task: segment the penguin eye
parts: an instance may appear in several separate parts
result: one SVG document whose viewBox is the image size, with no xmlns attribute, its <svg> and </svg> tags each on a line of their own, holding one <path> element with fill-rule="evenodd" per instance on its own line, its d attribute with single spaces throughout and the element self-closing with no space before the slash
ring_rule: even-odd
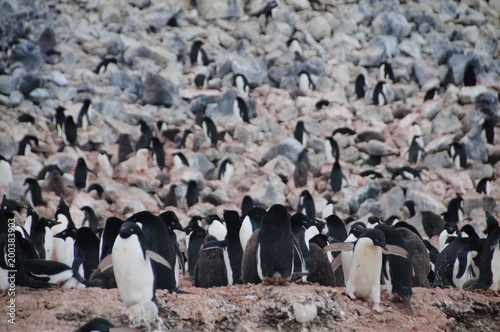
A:
<svg viewBox="0 0 500 332">
<path fill-rule="evenodd" d="M 171 224 L 172 225 L 174 225 L 176 223 L 172 221 Z"/>
</svg>

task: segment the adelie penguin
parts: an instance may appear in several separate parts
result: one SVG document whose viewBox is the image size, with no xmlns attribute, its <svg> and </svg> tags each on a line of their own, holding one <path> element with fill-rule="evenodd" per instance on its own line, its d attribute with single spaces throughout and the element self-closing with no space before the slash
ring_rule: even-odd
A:
<svg viewBox="0 0 500 332">
<path fill-rule="evenodd" d="M 76 231 L 74 246 L 74 258 L 72 266 L 72 270 L 76 273 L 78 273 L 83 276 L 86 280 L 89 280 L 92 273 L 97 267 L 99 263 L 99 239 L 89 227 L 82 227 Z"/>
<path fill-rule="evenodd" d="M 495 121 L 492 119 L 488 117 L 484 118 L 481 118 L 479 124 L 481 125 L 482 129 L 482 137 L 483 135 L 485 141 L 489 144 L 494 144 L 495 134 Z"/>
<path fill-rule="evenodd" d="M 304 148 L 306 148 L 309 134 L 305 128 L 304 123 L 303 121 L 298 121 L 294 130 L 294 138 L 301 143 Z"/>
<path fill-rule="evenodd" d="M 155 163 L 157 164 L 160 169 L 162 169 L 166 166 L 165 163 L 165 156 L 163 148 L 163 146 L 157 137 L 152 137 L 150 142 L 150 146 L 151 154 L 153 155 Z"/>
<path fill-rule="evenodd" d="M 467 155 L 465 146 L 462 144 L 457 142 L 453 142 L 449 147 L 448 152 L 456 168 L 467 168 Z"/>
<path fill-rule="evenodd" d="M 17 123 L 29 123 L 34 124 L 35 122 L 35 118 L 31 115 L 27 113 L 22 113 L 17 119 Z"/>
<path fill-rule="evenodd" d="M 332 164 L 336 162 L 339 158 L 339 148 L 337 142 L 332 138 L 334 137 L 327 137 L 327 138 L 324 145 L 325 147 L 325 154 L 327 161 L 327 162 Z"/>
<path fill-rule="evenodd" d="M 79 158 L 76 165 L 75 170 L 74 179 L 74 183 L 75 187 L 79 190 L 85 189 L 87 185 L 88 177 L 88 172 L 92 173 L 96 176 L 98 175 L 93 171 L 87 167 L 85 160 L 83 158 Z"/>
<path fill-rule="evenodd" d="M 477 80 L 476 75 L 474 63 L 472 61 L 467 64 L 467 65 L 464 72 L 463 83 L 464 86 L 474 86 L 477 84 Z"/>
<path fill-rule="evenodd" d="M 335 193 L 341 191 L 345 177 L 343 173 L 338 159 L 333 163 L 329 178 L 329 182 L 333 193 Z"/>
<path fill-rule="evenodd" d="M 207 55 L 203 48 L 202 47 L 202 42 L 198 40 L 193 43 L 190 52 L 190 61 L 192 65 L 201 65 L 206 66 L 209 64 L 209 60 Z"/>
<path fill-rule="evenodd" d="M 422 154 L 426 154 L 425 150 L 423 148 L 420 144 L 419 140 L 420 136 L 414 136 L 408 151 L 408 161 L 413 164 L 419 164 L 422 158 Z"/>
<path fill-rule="evenodd" d="M 111 156 L 109 155 L 104 151 L 100 151 L 100 152 L 97 158 L 97 162 L 99 171 L 99 175 L 109 178 L 112 178 L 113 176 L 114 171 L 113 167 L 110 162 Z"/>
<path fill-rule="evenodd" d="M 218 171 L 218 179 L 226 183 L 230 183 L 231 178 L 234 172 L 234 168 L 233 163 L 230 159 L 226 158 L 220 163 Z"/>
<path fill-rule="evenodd" d="M 294 60 L 297 61 L 303 61 L 303 51 L 301 46 L 297 38 L 291 37 L 287 42 L 288 49 L 290 53 L 294 55 Z"/>
<path fill-rule="evenodd" d="M 107 66 L 111 63 L 117 63 L 117 59 L 114 57 L 105 57 L 100 61 L 94 70 L 95 75 L 96 74 L 99 74 L 101 71 L 102 68 L 102 73 L 106 72 L 107 68 Z"/>
<path fill-rule="evenodd" d="M 294 272 L 300 273 L 305 271 L 304 261 L 300 247 L 292 233 L 290 221 L 287 210 L 283 205 L 276 204 L 271 207 L 262 218 L 260 229 L 252 234 L 248 242 L 244 253 L 242 265 L 242 281 L 245 283 L 251 283 L 278 284 L 283 285 L 288 283 L 292 278 Z M 294 271 L 294 265 L 301 265 L 301 271 Z M 295 259 L 300 260 L 295 263 Z"/>
<path fill-rule="evenodd" d="M 316 215 L 315 205 L 314 202 L 313 198 L 308 190 L 303 190 L 301 193 L 299 200 L 299 204 L 297 210 L 299 212 L 300 212 L 304 214 L 308 217 L 314 219 Z"/>
<path fill-rule="evenodd" d="M 218 133 L 214 122 L 208 117 L 204 117 L 202 123 L 202 127 L 205 135 L 210 141 L 212 145 L 216 148 L 217 148 Z"/>
<path fill-rule="evenodd" d="M 233 105 L 233 112 L 234 116 L 240 119 L 244 122 L 249 123 L 250 123 L 248 109 L 245 101 L 241 97 L 237 97 L 234 102 Z"/>
<path fill-rule="evenodd" d="M 82 222 L 82 227 L 89 227 L 96 235 L 98 232 L 98 220 L 96 215 L 93 209 L 89 206 L 85 206 L 81 208 L 81 211 L 83 211 L 85 216 Z"/>
<path fill-rule="evenodd" d="M 357 77 L 355 81 L 355 90 L 357 98 L 358 99 L 364 98 L 366 94 L 367 88 L 364 74 L 360 73 Z"/>
<path fill-rule="evenodd" d="M 379 69 L 380 73 L 380 79 L 383 80 L 387 80 L 385 81 L 391 80 L 393 83 L 394 81 L 394 77 L 393 70 L 391 64 L 387 63 L 388 62 L 384 62 L 380 65 Z"/>
<path fill-rule="evenodd" d="M 305 95 L 309 94 L 313 91 L 315 90 L 315 86 L 311 79 L 311 78 L 310 74 L 305 71 L 301 71 L 299 74 L 299 88 Z"/>
<path fill-rule="evenodd" d="M 188 208 L 199 202 L 200 198 L 200 194 L 199 189 L 196 183 L 196 181 L 191 180 L 188 184 L 187 188 L 186 197 L 186 204 Z"/>
<path fill-rule="evenodd" d="M 37 223 L 33 225 L 33 231 L 30 236 L 30 241 L 33 245 L 38 254 L 41 259 L 51 260 L 53 255 L 54 245 L 54 240 L 53 235 L 51 229 L 60 222 L 44 218 L 40 218 Z"/>
<path fill-rule="evenodd" d="M 387 90 L 386 83 L 383 81 L 379 81 L 375 87 L 373 93 L 372 101 L 374 105 L 378 105 L 380 106 L 385 105 L 388 103 L 387 96 Z"/>
<path fill-rule="evenodd" d="M 484 247 L 483 252 L 481 256 L 479 268 L 479 277 L 477 281 L 474 285 L 474 288 L 485 289 L 489 289 L 495 292 L 500 291 L 500 228 L 497 220 L 487 214 L 488 219 L 488 226 L 487 231 L 488 235 Z"/>
<path fill-rule="evenodd" d="M 233 83 L 236 88 L 238 94 L 240 98 L 249 98 L 250 88 L 247 78 L 242 74 L 235 74 L 234 76 Z"/>
<path fill-rule="evenodd" d="M 86 98 L 83 102 L 82 106 L 78 115 L 77 122 L 77 126 L 82 128 L 83 130 L 87 130 L 87 128 L 90 123 L 90 117 L 91 109 L 90 104 L 91 106 L 91 100 Z"/>
<path fill-rule="evenodd" d="M 227 233 L 227 229 L 225 224 L 221 221 L 218 215 L 214 214 L 206 217 L 205 219 L 208 224 L 207 234 L 210 235 L 214 236 L 218 241 L 223 241 L 225 238 Z"/>
<path fill-rule="evenodd" d="M 33 178 L 26 178 L 24 184 L 28 186 L 28 187 L 25 192 L 25 194 L 31 206 L 36 206 L 47 205 L 47 203 L 43 200 L 40 185 L 39 185 L 37 180 Z"/>
<path fill-rule="evenodd" d="M 120 228 L 119 235 L 116 239 L 113 247 L 112 254 L 102 261 L 99 265 L 101 271 L 112 265 L 120 297 L 125 306 L 129 307 L 144 301 L 151 301 L 156 302 L 155 296 L 156 284 L 156 277 L 152 262 L 152 260 L 170 269 L 171 267 L 168 261 L 158 254 L 150 250 L 149 244 L 144 234 L 138 224 L 133 222 L 125 222 Z"/>
<path fill-rule="evenodd" d="M 196 74 L 193 80 L 194 83 L 197 89 L 202 89 L 206 88 L 207 84 L 207 79 L 206 75 L 202 73 L 197 73 L 199 74 Z"/>
<path fill-rule="evenodd" d="M 29 154 L 35 146 L 38 146 L 39 142 L 38 138 L 34 136 L 30 135 L 26 135 L 19 143 L 19 145 L 17 155 L 29 155 Z"/>
<path fill-rule="evenodd" d="M 295 164 L 294 177 L 294 183 L 297 188 L 307 185 L 308 176 L 309 170 L 311 166 L 307 153 L 308 153 L 308 149 L 303 149 L 299 154 L 297 158 L 297 160 Z"/>
<path fill-rule="evenodd" d="M 67 116 L 65 119 L 63 126 L 63 140 L 65 144 L 68 144 L 72 146 L 76 145 L 77 141 L 77 128 L 78 128 L 72 116 Z"/>
<path fill-rule="evenodd" d="M 346 242 L 342 243 L 335 243 L 328 246 L 323 249 L 324 252 L 335 250 L 353 250 L 349 276 L 346 282 L 346 291 L 350 298 L 369 299 L 373 304 L 373 309 L 378 312 L 382 312 L 383 308 L 380 305 L 380 280 L 382 265 L 382 253 L 401 256 L 407 258 L 409 253 L 400 247 L 392 245 L 387 245 L 385 236 L 382 231 L 375 229 L 371 229 L 362 233 L 355 244 Z"/>
<path fill-rule="evenodd" d="M 189 275 L 192 279 L 194 276 L 195 268 L 198 256 L 199 251 L 204 242 L 205 238 L 207 235 L 206 230 L 201 227 L 197 222 L 202 218 L 198 216 L 194 216 L 188 225 L 183 229 L 186 234 L 187 260 L 188 265 Z"/>
<path fill-rule="evenodd" d="M 65 107 L 59 106 L 55 109 L 56 113 L 54 116 L 54 123 L 56 127 L 58 134 L 59 138 L 63 136 L 63 128 L 66 117 L 64 113 L 64 111 L 67 109 L 63 108 Z"/>
<path fill-rule="evenodd" d="M 484 177 L 477 182 L 476 187 L 476 192 L 482 194 L 489 195 L 491 192 L 491 190 L 493 178 L 488 177 Z"/>
<path fill-rule="evenodd" d="M 239 232 L 239 236 L 242 248 L 245 249 L 250 238 L 255 231 L 260 228 L 261 219 L 266 212 L 266 210 L 260 207 L 253 207 L 248 210 L 244 218 Z"/>
<path fill-rule="evenodd" d="M 175 169 L 179 169 L 185 166 L 189 167 L 189 163 L 187 159 L 183 153 L 179 152 L 174 154 L 173 163 L 174 161 L 174 167 Z"/>
<path fill-rule="evenodd" d="M 0 187 L 7 186 L 13 181 L 13 176 L 10 163 L 1 155 L 0 156 Z"/>
</svg>

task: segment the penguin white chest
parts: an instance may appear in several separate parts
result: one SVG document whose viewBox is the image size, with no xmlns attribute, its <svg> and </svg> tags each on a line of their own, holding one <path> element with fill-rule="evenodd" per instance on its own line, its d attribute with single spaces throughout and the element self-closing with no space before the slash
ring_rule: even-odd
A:
<svg viewBox="0 0 500 332">
<path fill-rule="evenodd" d="M 352 256 L 352 257 L 348 281 L 347 279 L 346 289 L 347 293 L 352 293 L 357 297 L 363 299 L 369 299 L 375 303 L 380 303 L 380 279 L 382 260 L 382 253 L 381 248 L 374 246 L 372 240 L 367 238 L 362 238 L 358 240 Z"/>
<path fill-rule="evenodd" d="M 209 224 L 208 230 L 208 234 L 213 236 L 217 238 L 218 241 L 223 241 L 227 233 L 227 229 L 226 228 L 220 221 L 216 220 L 214 220 L 210 226 Z"/>
<path fill-rule="evenodd" d="M 113 168 L 108 158 L 105 154 L 99 154 L 97 160 L 99 168 L 99 172 L 105 177 L 111 178 L 113 175 Z"/>
<path fill-rule="evenodd" d="M 154 276 L 150 259 L 144 256 L 138 237 L 135 234 L 126 239 L 119 236 L 116 239 L 112 251 L 112 257 L 114 273 L 120 296 L 125 305 L 130 306 L 137 304 L 145 300 L 152 300 L 154 293 Z"/>
<path fill-rule="evenodd" d="M 489 289 L 497 292 L 500 290 L 500 245 L 497 244 L 493 252 L 491 263 L 492 279 L 492 283 Z"/>
<path fill-rule="evenodd" d="M 12 170 L 11 169 L 10 165 L 7 161 L 3 160 L 0 160 L 0 187 L 4 186 L 8 186 L 13 180 Z"/>
</svg>

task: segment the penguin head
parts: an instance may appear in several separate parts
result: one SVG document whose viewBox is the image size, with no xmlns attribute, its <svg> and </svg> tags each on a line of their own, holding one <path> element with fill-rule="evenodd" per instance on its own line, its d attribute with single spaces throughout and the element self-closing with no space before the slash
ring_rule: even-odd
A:
<svg viewBox="0 0 500 332">
<path fill-rule="evenodd" d="M 290 219 L 290 222 L 292 226 L 297 227 L 303 227 L 306 229 L 314 225 L 316 225 L 316 222 L 308 217 L 304 214 L 300 212 L 296 212 Z"/>
<path fill-rule="evenodd" d="M 458 231 L 458 228 L 456 222 L 446 222 L 445 226 L 444 230 L 445 229 L 448 234 L 453 234 Z"/>
<path fill-rule="evenodd" d="M 370 216 L 368 219 L 368 223 L 372 225 L 375 225 L 380 223 L 380 218 L 376 216 Z"/>
<path fill-rule="evenodd" d="M 358 238 L 360 237 L 363 232 L 365 232 L 366 228 L 366 225 L 362 222 L 356 222 L 351 226 L 349 234 L 352 234 Z"/>
<path fill-rule="evenodd" d="M 129 221 L 127 221 L 122 224 L 119 231 L 119 236 L 124 239 L 126 239 L 133 235 L 137 235 L 141 232 L 142 234 L 142 231 L 137 223 Z"/>
<path fill-rule="evenodd" d="M 212 214 L 205 217 L 205 220 L 210 226 L 215 220 L 220 221 L 221 221 L 219 216 L 215 214 Z"/>
<path fill-rule="evenodd" d="M 55 220 L 49 219 L 43 217 L 38 221 L 41 222 L 46 227 L 53 228 L 51 227 L 55 226 L 62 223 Z"/>
<path fill-rule="evenodd" d="M 386 239 L 384 234 L 381 230 L 377 229 L 371 229 L 364 232 L 363 233 L 359 238 L 368 238 L 372 240 L 373 244 L 373 245 L 378 246 L 382 248 L 387 250 Z"/>
<path fill-rule="evenodd" d="M 182 230 L 182 226 L 175 212 L 171 211 L 162 212 L 159 216 L 171 230 Z"/>
<path fill-rule="evenodd" d="M 75 239 L 77 229 L 73 228 L 68 228 L 64 230 L 53 236 L 65 240 L 69 237 Z"/>
</svg>

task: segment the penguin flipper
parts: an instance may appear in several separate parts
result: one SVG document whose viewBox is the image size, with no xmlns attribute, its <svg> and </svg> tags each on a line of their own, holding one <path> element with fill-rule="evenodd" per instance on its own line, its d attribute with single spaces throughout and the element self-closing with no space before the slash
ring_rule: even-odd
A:
<svg viewBox="0 0 500 332">
<path fill-rule="evenodd" d="M 348 242 L 337 242 L 324 247 L 322 251 L 324 252 L 335 251 L 352 251 L 354 248 L 354 243 Z"/>
<path fill-rule="evenodd" d="M 332 272 L 335 272 L 336 270 L 342 263 L 341 255 L 339 255 L 331 262 L 331 266 Z"/>
<path fill-rule="evenodd" d="M 467 266 L 467 261 L 468 251 L 464 250 L 458 254 L 458 255 L 457 259 L 459 264 L 459 268 L 457 273 L 456 278 L 461 278 L 464 274 L 466 270 Z"/>
<path fill-rule="evenodd" d="M 400 256 L 404 258 L 408 258 L 409 254 L 406 250 L 401 247 L 394 245 L 387 245 L 386 247 L 387 249 L 382 248 L 382 252 L 385 254 L 390 254 Z"/>
<path fill-rule="evenodd" d="M 113 265 L 112 262 L 112 254 L 110 254 L 104 258 L 99 264 L 96 270 L 98 270 L 102 272 L 107 269 L 111 267 Z"/>
<path fill-rule="evenodd" d="M 146 256 L 147 256 L 151 259 L 159 263 L 164 265 L 170 269 L 172 269 L 172 268 L 169 262 L 166 260 L 160 255 L 155 252 L 150 250 L 146 250 Z"/>
</svg>

